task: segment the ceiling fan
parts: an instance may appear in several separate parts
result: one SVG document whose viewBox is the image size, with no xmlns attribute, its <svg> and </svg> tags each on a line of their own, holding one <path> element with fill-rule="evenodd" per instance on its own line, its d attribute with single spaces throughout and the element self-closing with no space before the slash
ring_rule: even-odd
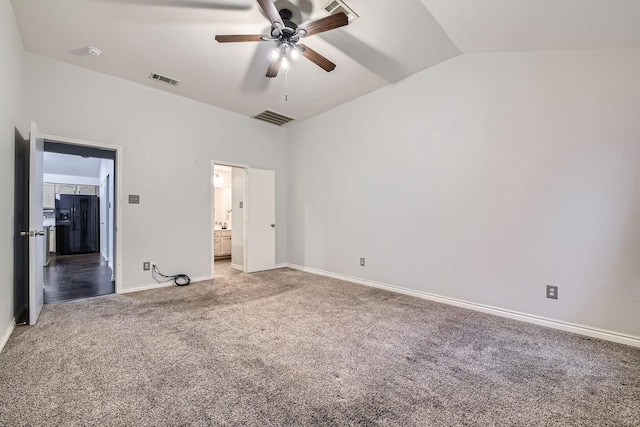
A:
<svg viewBox="0 0 640 427">
<path fill-rule="evenodd" d="M 300 38 L 310 36 L 348 25 L 348 16 L 342 12 L 299 26 L 291 21 L 292 13 L 289 9 L 282 9 L 278 11 L 272 0 L 257 0 L 259 5 L 271 23 L 271 30 L 269 35 L 216 35 L 215 40 L 221 43 L 234 42 L 249 42 L 270 41 L 275 42 L 276 46 L 269 56 L 272 61 L 265 75 L 270 78 L 276 77 L 280 69 L 287 70 L 291 61 L 297 61 L 301 55 L 305 57 L 328 72 L 334 70 L 336 65 L 323 56 L 303 44 L 299 44 Z"/>
</svg>

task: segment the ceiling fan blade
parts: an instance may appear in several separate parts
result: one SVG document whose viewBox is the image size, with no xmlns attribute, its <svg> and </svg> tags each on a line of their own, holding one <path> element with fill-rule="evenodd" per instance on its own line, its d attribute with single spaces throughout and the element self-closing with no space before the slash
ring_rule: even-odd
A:
<svg viewBox="0 0 640 427">
<path fill-rule="evenodd" d="M 304 56 L 311 61 L 322 68 L 326 71 L 329 72 L 335 69 L 336 65 L 323 56 L 311 49 L 305 45 L 298 45 L 304 48 L 301 53 Z"/>
<path fill-rule="evenodd" d="M 283 27 L 285 26 L 280 15 L 273 1 L 274 0 L 257 0 L 260 6 L 270 21 L 272 25 L 277 22 Z"/>
<path fill-rule="evenodd" d="M 306 30 L 306 36 L 310 36 L 316 34 L 324 32 L 347 25 L 348 25 L 348 20 L 347 15 L 343 12 L 341 12 L 306 24 L 300 25 L 302 29 Z"/>
<path fill-rule="evenodd" d="M 237 42 L 252 42 L 263 41 L 262 35 L 216 35 L 214 39 L 220 43 Z"/>
<path fill-rule="evenodd" d="M 282 58 L 279 59 L 279 60 L 275 62 L 271 62 L 267 71 L 266 76 L 270 78 L 272 78 L 276 77 L 281 66 Z"/>
</svg>

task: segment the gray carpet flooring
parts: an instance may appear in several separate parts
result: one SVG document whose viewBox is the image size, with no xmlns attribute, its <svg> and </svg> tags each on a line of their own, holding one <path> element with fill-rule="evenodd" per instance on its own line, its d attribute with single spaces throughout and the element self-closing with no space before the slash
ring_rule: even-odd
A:
<svg viewBox="0 0 640 427">
<path fill-rule="evenodd" d="M 286 269 L 247 275 L 243 274 L 190 285 L 46 305 L 37 326 L 17 328 L 0 357 L 0 426 L 160 426 L 253 425 L 257 426 L 362 425 L 405 426 L 640 426 L 640 349 L 625 346 Z"/>
</svg>

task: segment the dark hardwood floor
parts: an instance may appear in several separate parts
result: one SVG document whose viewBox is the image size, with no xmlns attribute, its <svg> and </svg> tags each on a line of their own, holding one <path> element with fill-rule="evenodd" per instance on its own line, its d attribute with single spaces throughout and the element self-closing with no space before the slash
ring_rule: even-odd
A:
<svg viewBox="0 0 640 427">
<path fill-rule="evenodd" d="M 44 268 L 44 304 L 55 302 L 99 296 L 115 292 L 115 286 L 111 279 L 112 271 L 100 254 L 83 254 L 77 255 L 56 256 L 51 259 L 48 266 Z"/>
</svg>

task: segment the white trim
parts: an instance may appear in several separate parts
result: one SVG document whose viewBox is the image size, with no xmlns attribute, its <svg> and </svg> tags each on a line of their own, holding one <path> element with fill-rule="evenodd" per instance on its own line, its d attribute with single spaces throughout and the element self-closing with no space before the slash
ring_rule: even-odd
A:
<svg viewBox="0 0 640 427">
<path fill-rule="evenodd" d="M 174 282 L 170 279 L 169 281 L 165 282 L 143 285 L 127 288 L 122 289 L 120 293 L 122 294 L 131 293 L 150 290 L 174 286 Z M 196 282 L 207 281 L 213 279 L 208 276 L 202 276 L 204 277 L 192 278 L 190 283 L 192 284 Z"/>
<path fill-rule="evenodd" d="M 501 308 L 471 302 L 424 292 L 348 276 L 325 271 L 293 264 L 286 264 L 290 268 L 310 273 L 386 290 L 415 297 L 464 308 L 535 324 L 561 330 L 636 347 L 640 347 L 640 337 L 633 336 L 610 331 L 557 320 Z"/>
<path fill-rule="evenodd" d="M 169 287 L 174 285 L 173 281 L 167 281 L 169 282 L 158 283 L 138 286 L 129 288 L 125 288 L 121 289 L 119 293 L 122 294 L 132 293 L 137 292 L 168 287 Z"/>
<path fill-rule="evenodd" d="M 226 166 L 234 168 L 248 169 L 250 167 L 246 164 L 243 164 L 230 162 L 224 161 L 212 160 L 212 164 L 222 166 Z M 213 179 L 213 174 L 212 177 Z"/>
<path fill-rule="evenodd" d="M 215 248 L 214 243 L 215 237 L 215 185 L 214 181 L 215 173 L 215 163 L 213 160 L 211 163 L 211 168 L 209 180 L 210 186 L 210 231 L 209 236 L 210 248 L 209 253 L 211 258 L 210 263 L 210 275 L 215 278 Z"/>
<path fill-rule="evenodd" d="M 15 328 L 15 320 L 16 319 L 12 320 L 0 341 L 0 354 L 4 349 L 4 348 L 8 341 Z"/>
<path fill-rule="evenodd" d="M 289 267 L 289 264 L 285 263 L 278 263 L 280 264 L 275 264 L 275 269 L 277 269 Z"/>
<path fill-rule="evenodd" d="M 230 268 L 238 271 L 242 272 L 244 271 L 243 266 L 235 264 L 230 264 Z"/>
<path fill-rule="evenodd" d="M 122 220 L 122 210 L 124 197 L 122 172 L 123 170 L 123 146 L 64 137 L 52 135 L 42 134 L 40 136 L 47 140 L 73 145 L 78 145 L 115 151 L 116 157 L 114 164 L 115 172 L 114 182 L 116 187 L 110 190 L 115 191 L 114 195 L 115 209 L 115 220 L 114 239 L 113 243 L 115 260 L 115 294 L 124 293 L 122 278 L 122 272 L 123 246 L 119 236 L 123 235 Z"/>
</svg>

